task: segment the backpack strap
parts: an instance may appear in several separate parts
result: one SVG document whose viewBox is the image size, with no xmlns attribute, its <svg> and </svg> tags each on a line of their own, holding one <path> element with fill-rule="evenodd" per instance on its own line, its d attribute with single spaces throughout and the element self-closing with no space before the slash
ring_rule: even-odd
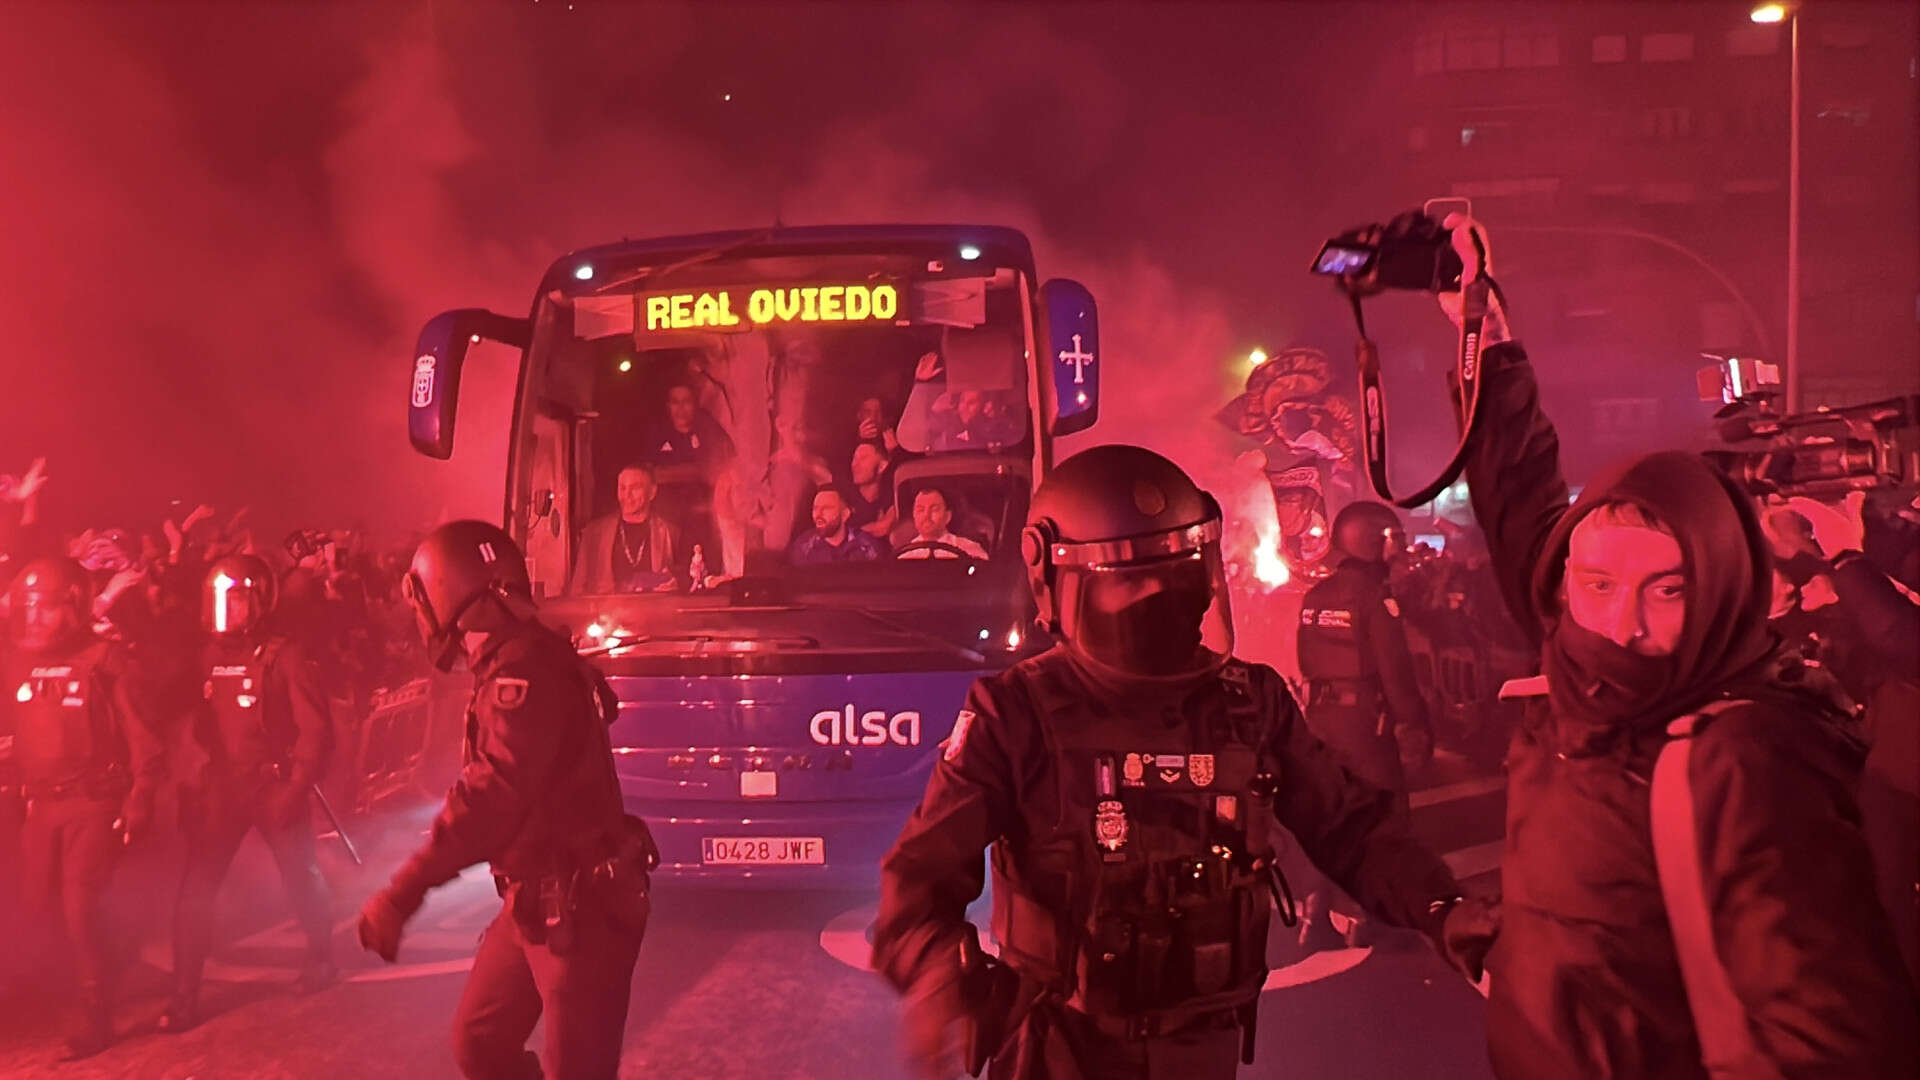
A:
<svg viewBox="0 0 1920 1080">
<path fill-rule="evenodd" d="M 1744 1067 L 1759 1055 L 1748 1026 L 1746 1012 L 1716 951 L 1701 865 L 1697 819 L 1688 775 L 1695 731 L 1713 716 L 1743 702 L 1722 699 L 1669 724 L 1668 737 L 1656 760 L 1652 779 L 1650 825 L 1659 882 L 1704 1066 L 1712 1077 L 1748 1075 Z"/>
</svg>

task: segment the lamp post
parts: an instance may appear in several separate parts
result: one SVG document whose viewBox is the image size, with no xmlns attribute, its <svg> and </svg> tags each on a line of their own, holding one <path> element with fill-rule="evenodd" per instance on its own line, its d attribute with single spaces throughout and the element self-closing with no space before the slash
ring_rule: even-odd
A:
<svg viewBox="0 0 1920 1080">
<path fill-rule="evenodd" d="M 1791 2 L 1771 2 L 1755 7 L 1750 14 L 1752 22 L 1764 24 L 1788 22 L 1790 43 L 1788 223 L 1786 349 L 1786 407 L 1789 413 L 1800 409 L 1801 367 L 1799 361 L 1799 317 L 1800 313 L 1799 258 L 1801 198 L 1800 126 L 1801 118 L 1801 62 L 1799 44 L 1799 4 Z"/>
</svg>

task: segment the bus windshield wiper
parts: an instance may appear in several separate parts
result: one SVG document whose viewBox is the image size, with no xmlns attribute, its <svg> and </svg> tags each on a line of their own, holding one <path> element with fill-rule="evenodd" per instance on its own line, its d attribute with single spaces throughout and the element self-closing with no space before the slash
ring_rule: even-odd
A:
<svg viewBox="0 0 1920 1080">
<path fill-rule="evenodd" d="M 910 639 L 935 646 L 941 650 L 972 663 L 984 665 L 988 660 L 984 654 L 956 644 L 946 639 L 908 625 L 866 608 L 853 605 L 808 604 L 800 605 L 806 609 L 842 612 L 858 615 Z"/>
<path fill-rule="evenodd" d="M 603 644 L 584 650 L 577 650 L 577 654 L 584 658 L 613 653 L 645 644 L 672 643 L 713 644 L 768 646 L 776 650 L 788 648 L 806 650 L 821 648 L 819 639 L 806 635 L 787 635 L 762 637 L 739 634 L 690 632 L 678 634 L 654 634 L 615 636 L 607 638 Z"/>
<path fill-rule="evenodd" d="M 662 279 L 674 272 L 688 267 L 720 258 L 734 251 L 761 243 L 773 235 L 773 229 L 764 229 L 749 235 L 737 241 L 695 254 L 663 266 L 647 265 L 630 274 L 614 278 L 593 290 L 594 295 L 603 295 L 649 279 Z"/>
</svg>

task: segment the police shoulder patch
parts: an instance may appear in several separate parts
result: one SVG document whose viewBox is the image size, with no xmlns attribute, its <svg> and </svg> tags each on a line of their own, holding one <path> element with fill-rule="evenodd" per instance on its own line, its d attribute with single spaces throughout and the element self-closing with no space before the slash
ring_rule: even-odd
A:
<svg viewBox="0 0 1920 1080">
<path fill-rule="evenodd" d="M 529 682 L 524 679 L 497 677 L 490 682 L 490 702 L 494 707 L 505 710 L 516 709 L 523 705 L 527 697 Z"/>
<path fill-rule="evenodd" d="M 943 759 L 948 762 L 954 762 L 961 753 L 972 722 L 976 719 L 976 714 L 969 710 L 961 710 L 958 714 L 950 734 L 943 744 Z"/>
</svg>

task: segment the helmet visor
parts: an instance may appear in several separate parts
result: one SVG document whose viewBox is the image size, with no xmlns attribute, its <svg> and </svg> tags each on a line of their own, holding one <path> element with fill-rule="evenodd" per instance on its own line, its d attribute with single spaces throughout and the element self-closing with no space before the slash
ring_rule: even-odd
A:
<svg viewBox="0 0 1920 1080">
<path fill-rule="evenodd" d="M 247 576 L 237 576 L 223 572 L 216 572 L 208 580 L 203 606 L 203 622 L 206 629 L 216 634 L 247 633 L 255 627 L 266 612 L 267 598 L 262 594 L 266 584 Z"/>
<path fill-rule="evenodd" d="M 39 650 L 57 643 L 84 625 L 84 615 L 76 606 L 77 597 L 72 590 L 54 585 L 29 585 L 14 595 L 12 607 L 13 631 L 17 645 L 29 650 Z"/>
<path fill-rule="evenodd" d="M 1075 650 L 1094 663 L 1131 678 L 1180 678 L 1215 669 L 1231 655 L 1234 643 L 1223 561 L 1218 541 L 1213 539 L 1194 550 L 1143 562 L 1060 567 L 1063 630 Z"/>
</svg>

